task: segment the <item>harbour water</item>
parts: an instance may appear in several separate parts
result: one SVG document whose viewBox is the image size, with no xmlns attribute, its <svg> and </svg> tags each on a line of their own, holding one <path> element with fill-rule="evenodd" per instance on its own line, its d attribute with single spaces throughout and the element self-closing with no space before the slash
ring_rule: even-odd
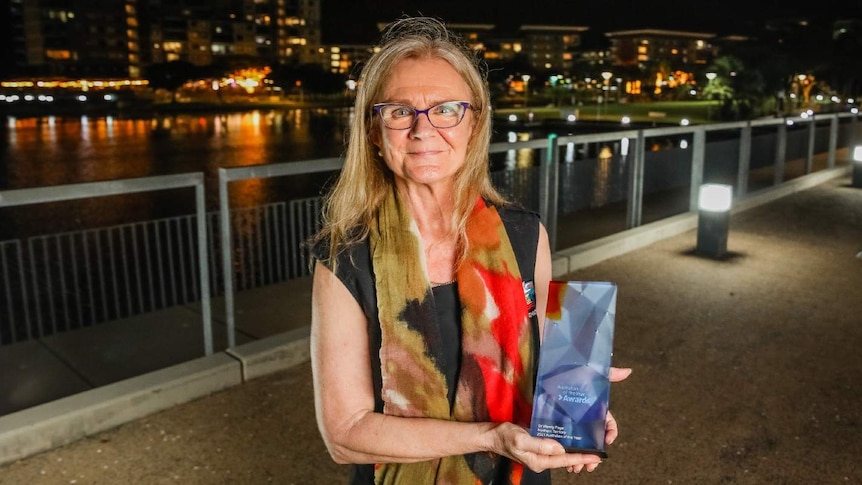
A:
<svg viewBox="0 0 862 485">
<path fill-rule="evenodd" d="M 222 168 L 314 159 L 341 155 L 348 110 L 320 110 L 298 109 L 274 112 L 255 111 L 226 114 L 186 114 L 147 119 L 105 117 L 56 117 L 5 119 L 0 148 L 0 190 L 6 190 L 203 171 L 206 178 L 206 197 L 209 211 L 218 204 L 217 169 Z M 80 224 L 107 225 L 173 216 L 193 210 L 193 194 L 180 190 L 165 193 L 103 198 L 0 210 L 0 238 L 41 233 L 44 228 L 54 232 L 80 228 Z M 256 205 L 285 195 L 305 197 L 319 192 L 327 179 L 318 176 L 292 179 L 238 182 L 231 186 L 233 204 L 240 206 Z"/>
<path fill-rule="evenodd" d="M 220 114 L 180 114 L 151 118 L 125 118 L 108 116 L 5 118 L 0 138 L 0 190 L 6 190 L 194 172 L 205 173 L 207 210 L 216 210 L 218 201 L 217 169 L 336 157 L 342 155 L 352 112 L 350 108 L 265 110 Z M 168 217 L 193 212 L 193 194 L 188 190 L 159 192 L 0 209 L 0 239 L 66 231 Z M 334 174 L 315 174 L 302 176 L 231 182 L 231 206 L 248 207 L 281 200 L 319 195 Z M 526 128 L 506 125 L 495 130 L 493 141 L 526 140 L 546 136 L 539 127 Z M 536 162 L 529 150 L 491 158 L 495 169 L 529 166 Z"/>
</svg>

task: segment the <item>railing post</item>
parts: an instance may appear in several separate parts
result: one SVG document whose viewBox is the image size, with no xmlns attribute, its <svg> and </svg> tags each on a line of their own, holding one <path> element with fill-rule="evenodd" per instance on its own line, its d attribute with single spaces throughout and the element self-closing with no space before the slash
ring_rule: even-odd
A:
<svg viewBox="0 0 862 485">
<path fill-rule="evenodd" d="M 209 281 L 209 267 L 208 254 L 205 193 L 203 176 L 201 176 L 200 183 L 195 186 L 196 204 L 196 214 L 198 247 L 198 258 L 202 308 L 202 314 L 204 321 L 204 333 L 205 355 L 210 355 L 214 352 L 211 310 L 211 293 Z"/>
<path fill-rule="evenodd" d="M 810 123 L 808 129 L 808 135 L 807 154 L 805 168 L 804 174 L 809 174 L 813 172 L 814 148 L 815 142 L 816 120 L 816 115 L 812 115 L 810 119 Z"/>
<path fill-rule="evenodd" d="M 540 166 L 541 182 L 542 186 L 540 190 L 540 214 L 541 218 L 545 223 L 548 234 L 550 247 L 552 251 L 556 250 L 557 220 L 558 211 L 559 159 L 558 136 L 552 132 L 548 137 L 544 163 Z"/>
<path fill-rule="evenodd" d="M 776 156 L 774 166 L 773 185 L 779 185 L 783 180 L 786 155 L 787 133 L 787 124 L 785 119 L 785 122 L 779 125 L 777 134 L 776 149 Z"/>
<path fill-rule="evenodd" d="M 645 139 L 644 130 L 638 130 L 637 139 L 635 146 L 635 155 L 632 163 L 629 169 L 628 192 L 628 204 L 626 218 L 626 228 L 629 229 L 640 226 L 642 222 L 643 188 L 644 180 L 645 148 Z"/>
<path fill-rule="evenodd" d="M 698 207 L 699 190 L 703 182 L 704 174 L 705 157 L 706 133 L 704 127 L 696 127 L 693 136 L 692 158 L 690 190 L 690 196 L 689 211 L 696 211 Z"/>
<path fill-rule="evenodd" d="M 835 168 L 838 133 L 838 114 L 832 114 L 830 122 L 828 156 L 828 160 L 827 164 L 829 169 Z"/>
<path fill-rule="evenodd" d="M 740 131 L 739 158 L 738 164 L 737 183 L 736 191 L 737 193 L 736 199 L 741 199 L 747 194 L 747 190 L 750 167 L 751 153 L 751 143 L 752 131 L 750 119 Z"/>
<path fill-rule="evenodd" d="M 226 329 L 228 340 L 228 347 L 232 349 L 235 345 L 235 322 L 233 278 L 230 217 L 230 208 L 227 182 L 228 184 L 227 170 L 219 167 L 218 171 L 219 187 L 219 213 L 223 276 L 225 309 Z"/>
</svg>

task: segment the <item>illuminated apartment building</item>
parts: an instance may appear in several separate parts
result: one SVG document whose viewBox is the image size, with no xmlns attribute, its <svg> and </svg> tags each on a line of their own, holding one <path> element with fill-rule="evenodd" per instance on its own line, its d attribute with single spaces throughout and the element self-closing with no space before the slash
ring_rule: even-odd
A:
<svg viewBox="0 0 862 485">
<path fill-rule="evenodd" d="M 25 0 L 10 0 L 9 8 L 12 30 L 11 37 L 13 53 L 12 60 L 20 70 L 34 76 L 102 77 L 139 77 L 142 63 L 137 0 L 42 0 L 38 2 Z"/>
<path fill-rule="evenodd" d="M 636 66 L 642 68 L 657 64 L 666 64 L 675 68 L 683 69 L 702 64 L 706 64 L 713 55 L 713 49 L 710 42 L 716 35 L 712 33 L 706 33 L 653 29 L 617 31 L 604 33 L 610 39 L 610 53 L 613 64 L 617 66 Z"/>
<path fill-rule="evenodd" d="M 578 26 L 522 25 L 519 30 L 523 40 L 524 52 L 532 68 L 540 72 L 569 72 L 574 68 L 575 53 L 580 45 L 582 33 L 590 29 L 588 27 Z"/>
<path fill-rule="evenodd" d="M 302 64 L 316 61 L 320 44 L 320 0 L 38 0 L 9 0 L 13 69 L 7 69 L 26 76 L 102 77 L 139 77 L 143 66 L 155 63 L 183 61 L 200 66 L 231 63 L 253 59 L 269 64 Z"/>
</svg>

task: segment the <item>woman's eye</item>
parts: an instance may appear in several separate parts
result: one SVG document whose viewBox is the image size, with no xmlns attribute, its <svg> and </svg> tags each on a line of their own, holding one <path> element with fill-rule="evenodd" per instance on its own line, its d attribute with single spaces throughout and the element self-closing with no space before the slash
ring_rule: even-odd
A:
<svg viewBox="0 0 862 485">
<path fill-rule="evenodd" d="M 411 116 L 413 111 L 407 108 L 397 108 L 393 110 L 392 115 L 394 117 L 400 117 Z"/>
</svg>

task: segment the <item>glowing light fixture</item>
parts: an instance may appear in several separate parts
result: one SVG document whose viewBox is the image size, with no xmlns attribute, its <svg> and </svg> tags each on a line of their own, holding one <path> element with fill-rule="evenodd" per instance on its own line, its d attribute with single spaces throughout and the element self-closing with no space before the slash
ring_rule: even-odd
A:
<svg viewBox="0 0 862 485">
<path fill-rule="evenodd" d="M 704 184 L 700 187 L 698 205 L 699 210 L 698 217 L 697 240 L 696 253 L 715 258 L 722 258 L 727 252 L 730 212 L 732 204 L 732 186 L 723 184 L 711 184 Z"/>
<path fill-rule="evenodd" d="M 854 147 L 853 156 L 852 181 L 852 186 L 862 188 L 862 145 L 858 145 Z"/>
<path fill-rule="evenodd" d="M 699 209 L 711 212 L 725 212 L 730 211 L 732 199 L 732 186 L 721 184 L 705 184 L 700 187 L 699 198 Z"/>
</svg>

